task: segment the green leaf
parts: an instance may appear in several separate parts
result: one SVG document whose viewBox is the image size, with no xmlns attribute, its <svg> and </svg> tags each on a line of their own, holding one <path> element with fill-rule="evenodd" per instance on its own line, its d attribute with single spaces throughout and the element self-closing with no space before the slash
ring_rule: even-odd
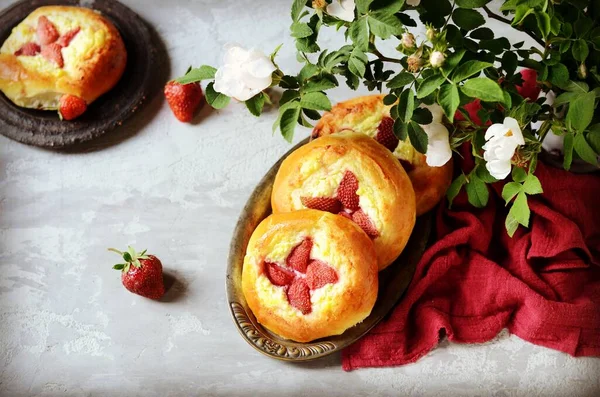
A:
<svg viewBox="0 0 600 397">
<path fill-rule="evenodd" d="M 280 130 L 284 138 L 289 142 L 291 142 L 293 138 L 294 132 L 298 119 L 300 115 L 300 108 L 298 107 L 286 109 L 281 115 L 280 124 Z"/>
<path fill-rule="evenodd" d="M 405 86 L 413 82 L 414 81 L 414 77 L 411 73 L 405 72 L 400 72 L 395 76 L 388 82 L 387 82 L 386 86 L 391 89 L 400 88 Z"/>
<path fill-rule="evenodd" d="M 294 22 L 298 21 L 300 14 L 306 3 L 306 0 L 294 0 L 292 4 L 291 13 L 291 17 Z"/>
<path fill-rule="evenodd" d="M 117 270 L 121 270 L 124 269 L 125 265 L 126 264 L 116 264 L 118 265 L 114 265 L 113 268 L 113 269 Z"/>
<path fill-rule="evenodd" d="M 453 69 L 457 67 L 466 52 L 466 50 L 465 49 L 461 49 L 453 53 L 448 56 L 442 68 L 443 70 L 447 75 L 451 73 Z"/>
<path fill-rule="evenodd" d="M 502 191 L 502 197 L 505 201 L 507 206 L 511 200 L 519 193 L 523 190 L 523 185 L 519 183 L 515 182 L 510 182 L 506 184 L 505 185 Z"/>
<path fill-rule="evenodd" d="M 466 95 L 473 98 L 477 98 L 487 102 L 504 102 L 504 95 L 502 90 L 496 82 L 488 78 L 482 77 L 467 80 L 461 88 L 462 92 Z"/>
<path fill-rule="evenodd" d="M 311 92 L 305 94 L 301 97 L 300 104 L 301 107 L 314 110 L 325 110 L 327 111 L 331 109 L 331 103 L 328 97 L 322 92 Z"/>
<path fill-rule="evenodd" d="M 582 39 L 578 39 L 573 43 L 572 48 L 572 53 L 574 58 L 579 62 L 584 62 L 587 58 L 589 54 L 589 50 L 588 45 L 586 41 Z"/>
<path fill-rule="evenodd" d="M 543 193 L 543 189 L 539 180 L 536 176 L 532 174 L 528 174 L 523 184 L 523 190 L 526 194 L 531 195 L 539 194 Z"/>
<path fill-rule="evenodd" d="M 586 138 L 590 145 L 594 150 L 597 154 L 600 154 L 600 124 L 596 124 L 590 128 L 590 132 L 588 133 Z"/>
<path fill-rule="evenodd" d="M 403 33 L 403 29 L 402 24 L 398 18 L 392 14 L 384 13 L 386 12 L 377 11 L 369 14 L 368 19 L 369 26 L 373 34 L 384 39 L 386 39 L 393 35 L 400 35 Z"/>
<path fill-rule="evenodd" d="M 598 164 L 597 155 L 593 148 L 590 145 L 583 134 L 577 134 L 574 138 L 574 149 L 577 154 L 585 161 L 591 164 L 596 165 Z"/>
<path fill-rule="evenodd" d="M 466 186 L 466 190 L 468 198 L 469 203 L 470 203 L 477 208 L 482 208 L 486 206 L 488 202 L 489 198 L 489 192 L 486 184 L 475 175 L 472 173 L 470 179 Z"/>
<path fill-rule="evenodd" d="M 458 89 L 456 85 L 452 84 L 445 84 L 440 87 L 438 94 L 438 103 L 439 103 L 450 122 L 454 122 L 454 117 L 460 103 L 460 98 Z"/>
<path fill-rule="evenodd" d="M 508 76 L 512 76 L 516 70 L 518 65 L 518 58 L 517 56 L 514 52 L 508 51 L 503 54 L 502 59 L 502 67 Z"/>
<path fill-rule="evenodd" d="M 225 107 L 230 101 L 230 97 L 227 96 L 214 90 L 213 81 L 207 85 L 205 92 L 206 99 L 209 104 L 215 109 L 221 109 Z"/>
<path fill-rule="evenodd" d="M 425 154 L 427 150 L 428 140 L 428 136 L 420 125 L 414 121 L 410 121 L 408 128 L 408 135 L 411 143 L 414 148 L 421 153 Z"/>
<path fill-rule="evenodd" d="M 476 174 L 479 179 L 486 183 L 494 183 L 498 181 L 497 179 L 492 176 L 491 175 L 487 169 L 482 163 L 481 165 L 476 168 Z"/>
<path fill-rule="evenodd" d="M 485 24 L 485 20 L 483 16 L 477 11 L 470 9 L 458 8 L 453 12 L 452 16 L 452 20 L 461 28 L 467 30 L 472 30 L 476 28 Z"/>
<path fill-rule="evenodd" d="M 421 125 L 427 125 L 432 123 L 432 115 L 430 111 L 428 109 L 424 108 L 416 108 L 413 113 L 412 120 L 416 122 Z"/>
<path fill-rule="evenodd" d="M 375 0 L 370 7 L 374 10 L 382 12 L 389 14 L 394 14 L 400 11 L 405 4 L 405 0 Z"/>
<path fill-rule="evenodd" d="M 309 80 L 302 88 L 303 93 L 308 93 L 318 91 L 322 91 L 337 87 L 338 86 L 337 82 L 333 81 L 332 79 L 326 78 L 322 78 L 315 80 Z"/>
<path fill-rule="evenodd" d="M 348 67 L 351 73 L 359 77 L 363 77 L 365 73 L 366 69 L 366 63 L 368 62 L 368 58 L 366 56 L 363 51 L 362 51 L 356 46 L 352 51 L 349 58 L 348 63 Z"/>
<path fill-rule="evenodd" d="M 479 61 L 475 60 L 471 60 L 466 62 L 458 67 L 454 72 L 452 78 L 453 81 L 458 83 L 476 74 L 478 74 L 483 70 L 492 66 L 493 64 L 486 62 Z"/>
<path fill-rule="evenodd" d="M 547 38 L 550 32 L 551 26 L 551 21 L 550 17 L 547 13 L 543 12 L 536 12 L 535 15 L 537 22 L 538 29 L 539 29 L 542 34 L 542 36 L 545 40 Z"/>
<path fill-rule="evenodd" d="M 578 92 L 564 92 L 558 96 L 555 100 L 553 104 L 554 107 L 557 107 L 566 103 L 569 103 L 573 101 L 578 98 L 582 94 Z"/>
<path fill-rule="evenodd" d="M 464 8 L 477 8 L 482 7 L 491 1 L 492 0 L 456 0 L 456 3 L 459 7 Z"/>
<path fill-rule="evenodd" d="M 527 173 L 523 168 L 519 167 L 514 167 L 512 170 L 512 177 L 514 181 L 520 183 L 524 182 L 527 176 Z"/>
<path fill-rule="evenodd" d="M 521 191 L 517 196 L 509 212 L 509 216 L 510 215 L 520 224 L 528 228 L 530 215 L 530 210 L 528 206 L 527 197 L 525 192 Z"/>
<path fill-rule="evenodd" d="M 366 14 L 368 12 L 370 3 L 374 0 L 356 0 L 356 2 L 355 2 L 357 10 L 362 14 Z"/>
<path fill-rule="evenodd" d="M 564 141 L 563 152 L 564 156 L 563 163 L 563 168 L 568 171 L 570 168 L 572 161 L 574 146 L 574 138 L 573 134 L 566 134 L 564 137 Z"/>
<path fill-rule="evenodd" d="M 308 117 L 312 120 L 318 120 L 321 118 L 321 114 L 317 111 L 309 109 L 303 109 L 302 112 Z"/>
<path fill-rule="evenodd" d="M 296 98 L 300 98 L 300 93 L 296 90 L 287 90 L 285 91 L 284 91 L 279 101 L 279 106 L 283 105 Z"/>
<path fill-rule="evenodd" d="M 187 84 L 209 79 L 214 79 L 217 69 L 213 67 L 207 65 L 203 65 L 198 68 L 191 69 L 183 76 L 174 80 L 181 84 Z"/>
<path fill-rule="evenodd" d="M 583 132 L 591 122 L 594 115 L 594 110 L 595 96 L 594 92 L 588 92 L 588 93 L 581 95 L 570 104 L 566 118 L 566 122 L 571 124 L 572 128 L 579 132 Z"/>
<path fill-rule="evenodd" d="M 509 212 L 505 220 L 505 227 L 510 238 L 511 236 L 512 238 L 517 229 L 519 225 L 518 221 L 515 219 L 513 215 Z"/>
<path fill-rule="evenodd" d="M 291 26 L 291 36 L 295 38 L 303 38 L 311 36 L 313 33 L 313 31 L 307 23 L 294 22 Z"/>
<path fill-rule="evenodd" d="M 520 4 L 520 5 L 516 7 L 514 16 L 511 24 L 514 25 L 512 26 L 518 25 L 529 15 L 534 12 L 534 9 L 530 7 L 526 4 Z"/>
<path fill-rule="evenodd" d="M 363 51 L 363 52 L 368 50 L 369 38 L 369 27 L 367 17 L 362 17 L 351 23 L 348 32 L 349 36 L 354 44 L 354 46 Z"/>
<path fill-rule="evenodd" d="M 469 36 L 474 39 L 479 40 L 490 40 L 494 38 L 494 34 L 492 30 L 488 28 L 484 27 L 475 30 L 471 32 Z"/>
<path fill-rule="evenodd" d="M 402 141 L 406 141 L 406 139 L 408 136 L 408 124 L 399 119 L 395 119 L 394 122 L 393 127 L 393 131 L 395 136 Z"/>
<path fill-rule="evenodd" d="M 250 113 L 257 117 L 261 115 L 265 102 L 265 98 L 262 92 L 260 92 L 260 93 L 249 99 L 245 101 L 245 104 L 248 109 Z"/>
<path fill-rule="evenodd" d="M 398 98 L 393 94 L 389 94 L 385 96 L 384 95 L 383 101 L 384 105 L 388 106 L 392 105 L 396 102 Z"/>
<path fill-rule="evenodd" d="M 399 115 L 400 120 L 406 123 L 411 120 L 414 109 L 414 92 L 410 89 L 406 89 L 408 90 L 403 91 L 399 99 L 398 109 Z"/>
<path fill-rule="evenodd" d="M 435 75 L 431 76 L 424 80 L 419 86 L 417 92 L 417 98 L 421 99 L 427 96 L 433 92 L 440 87 L 441 83 L 445 80 L 444 76 L 440 74 Z"/>
<path fill-rule="evenodd" d="M 562 85 L 566 83 L 569 79 L 569 70 L 564 64 L 560 63 L 551 67 L 550 72 L 550 82 L 555 85 Z"/>
<path fill-rule="evenodd" d="M 449 208 L 451 208 L 453 201 L 459 193 L 463 186 L 466 182 L 466 178 L 464 174 L 461 173 L 451 184 L 448 189 L 446 193 L 446 196 L 449 202 Z"/>
<path fill-rule="evenodd" d="M 126 262 L 130 262 L 132 261 L 132 257 L 130 253 L 128 252 L 124 252 L 123 254 L 123 258 Z"/>
</svg>

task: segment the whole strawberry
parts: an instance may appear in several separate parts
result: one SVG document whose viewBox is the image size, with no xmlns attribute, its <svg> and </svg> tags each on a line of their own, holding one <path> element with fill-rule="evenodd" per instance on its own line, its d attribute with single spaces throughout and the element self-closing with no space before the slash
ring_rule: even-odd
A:
<svg viewBox="0 0 600 397">
<path fill-rule="evenodd" d="M 164 88 L 164 94 L 173 113 L 180 122 L 190 122 L 198 109 L 202 101 L 203 95 L 201 87 L 199 83 L 182 84 L 175 81 L 169 81 Z"/>
<path fill-rule="evenodd" d="M 122 256 L 125 263 L 114 265 L 113 269 L 122 271 L 121 277 L 122 282 L 126 289 L 133 293 L 152 299 L 157 300 L 161 298 L 165 292 L 162 269 L 162 265 L 159 259 L 152 255 L 146 255 L 146 250 L 138 253 L 129 245 L 127 252 L 122 252 L 113 248 L 109 248 L 109 251 L 115 252 Z"/>
<path fill-rule="evenodd" d="M 68 120 L 72 120 L 78 117 L 86 111 L 87 107 L 86 102 L 82 99 L 78 97 L 73 95 L 65 94 L 60 98 L 59 103 L 59 115 L 61 119 Z"/>
</svg>

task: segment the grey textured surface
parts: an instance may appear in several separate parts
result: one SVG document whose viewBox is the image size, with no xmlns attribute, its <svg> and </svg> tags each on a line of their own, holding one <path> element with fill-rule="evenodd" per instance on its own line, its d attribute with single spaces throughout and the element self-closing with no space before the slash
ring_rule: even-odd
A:
<svg viewBox="0 0 600 397">
<path fill-rule="evenodd" d="M 312 364 L 296 365 L 270 360 L 247 346 L 235 329 L 226 306 L 224 277 L 228 247 L 235 222 L 251 190 L 270 166 L 288 149 L 288 144 L 270 133 L 275 111 L 259 119 L 248 114 L 243 105 L 233 104 L 221 111 L 204 110 L 192 126 L 177 122 L 161 98 L 155 98 L 130 124 L 79 150 L 59 153 L 28 147 L 0 136 L 0 396 L 143 395 L 154 396 L 203 395 L 374 395 L 591 396 L 600 394 L 600 359 L 571 357 L 504 334 L 484 345 L 458 345 L 445 342 L 417 363 L 398 368 L 366 369 L 344 374 L 338 355 Z M 288 29 L 289 1 L 194 1 L 130 0 L 125 2 L 155 26 L 168 47 L 173 75 L 184 72 L 189 64 L 218 63 L 221 46 L 228 41 L 257 46 L 267 52 L 283 41 L 278 63 L 288 71 L 297 68 Z M 153 302 L 125 292 L 118 273 L 110 268 L 117 258 L 105 248 L 128 245 L 148 249 L 161 258 L 170 276 L 176 279 L 165 303 Z M 334 91 L 333 100 L 349 97 L 347 89 Z M 11 2 L 0 0 L 0 9 Z"/>
</svg>

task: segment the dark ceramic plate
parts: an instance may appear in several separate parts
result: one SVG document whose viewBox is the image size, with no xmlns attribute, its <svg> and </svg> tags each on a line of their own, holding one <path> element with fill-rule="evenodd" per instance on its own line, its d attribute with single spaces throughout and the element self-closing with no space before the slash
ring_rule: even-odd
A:
<svg viewBox="0 0 600 397">
<path fill-rule="evenodd" d="M 350 345 L 364 335 L 385 317 L 400 299 L 411 281 L 417 264 L 425 249 L 429 236 L 432 218 L 431 214 L 426 214 L 418 218 L 410 239 L 401 256 L 392 264 L 379 274 L 379 291 L 377 300 L 371 314 L 361 323 L 345 331 L 342 335 L 325 338 L 307 343 L 299 343 L 284 339 L 264 328 L 260 325 L 248 307 L 242 291 L 242 270 L 245 253 L 251 235 L 259 223 L 271 213 L 270 197 L 274 180 L 281 163 L 291 152 L 307 142 L 306 139 L 284 155 L 269 171 L 260 182 L 250 197 L 239 219 L 233 235 L 228 262 L 226 286 L 229 305 L 235 323 L 242 336 L 249 344 L 260 352 L 272 358 L 289 361 L 308 361 L 323 357 Z"/>
<path fill-rule="evenodd" d="M 114 0 L 96 0 L 81 3 L 99 11 L 117 27 L 124 41 L 128 55 L 127 67 L 121 79 L 113 89 L 96 100 L 81 117 L 73 121 L 60 121 L 56 112 L 27 109 L 17 107 L 0 92 L 0 133 L 10 138 L 29 145 L 57 148 L 75 144 L 96 138 L 120 125 L 136 111 L 149 94 L 156 69 L 157 48 L 147 26 L 141 18 L 129 8 Z M 36 8 L 46 5 L 80 5 L 80 0 L 22 0 L 4 10 L 0 15 L 0 44 L 6 40 L 14 27 Z"/>
</svg>

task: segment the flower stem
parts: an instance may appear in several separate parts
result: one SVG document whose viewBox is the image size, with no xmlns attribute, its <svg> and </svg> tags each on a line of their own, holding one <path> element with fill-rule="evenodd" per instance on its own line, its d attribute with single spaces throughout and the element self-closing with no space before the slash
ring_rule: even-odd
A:
<svg viewBox="0 0 600 397">
<path fill-rule="evenodd" d="M 497 20 L 501 22 L 503 22 L 509 25 L 512 25 L 512 21 L 508 19 L 494 13 L 486 6 L 483 6 L 483 8 L 486 12 L 489 18 Z M 537 37 L 535 35 L 531 30 L 518 26 L 517 25 L 516 29 L 523 32 L 527 34 L 541 46 L 544 47 L 546 43 Z"/>
</svg>

